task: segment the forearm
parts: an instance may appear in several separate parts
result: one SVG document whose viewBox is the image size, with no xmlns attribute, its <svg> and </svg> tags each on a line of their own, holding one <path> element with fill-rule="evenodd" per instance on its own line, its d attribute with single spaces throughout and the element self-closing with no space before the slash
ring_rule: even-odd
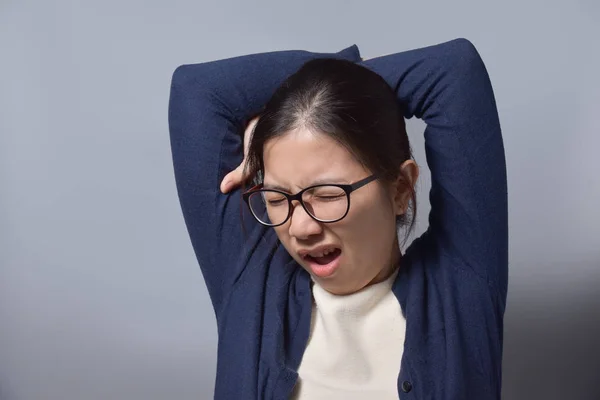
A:
<svg viewBox="0 0 600 400">
<path fill-rule="evenodd" d="M 443 120 L 444 124 L 459 124 L 467 119 L 462 116 L 467 113 L 471 116 L 475 114 L 482 114 L 486 116 L 486 120 L 499 128 L 498 118 L 491 122 L 490 117 L 497 114 L 495 104 L 489 102 L 494 99 L 493 92 L 486 69 L 475 47 L 467 39 L 457 39 L 445 43 L 370 59 L 361 63 L 383 77 L 394 90 L 406 109 L 406 118 L 415 116 L 430 124 Z"/>
<path fill-rule="evenodd" d="M 338 53 L 316 53 L 299 50 L 280 51 L 247 55 L 198 64 L 180 66 L 175 72 L 173 78 L 173 86 L 185 86 L 188 93 L 190 87 L 194 87 L 200 93 L 210 94 L 211 100 L 220 106 L 231 121 L 237 123 L 245 122 L 249 117 L 258 114 L 284 80 L 299 69 L 306 62 L 312 59 L 322 57 L 328 57 L 348 59 L 356 62 L 359 58 L 357 46 L 352 46 Z"/>
</svg>

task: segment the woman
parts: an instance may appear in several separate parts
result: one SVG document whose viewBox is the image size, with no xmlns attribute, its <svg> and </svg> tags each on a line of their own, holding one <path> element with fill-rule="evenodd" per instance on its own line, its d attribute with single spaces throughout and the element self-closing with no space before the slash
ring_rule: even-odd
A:
<svg viewBox="0 0 600 400">
<path fill-rule="evenodd" d="M 505 163 L 501 132 L 492 88 L 484 64 L 472 44 L 463 38 L 434 46 L 362 61 L 355 46 L 336 54 L 319 54 L 296 51 L 267 53 L 180 67 L 173 76 L 169 119 L 176 180 L 187 227 L 215 309 L 219 339 L 215 399 L 500 399 L 503 320 L 507 289 L 507 203 Z M 432 179 L 428 230 L 401 253 L 397 227 L 411 228 L 418 168 L 412 160 L 403 118 L 420 117 L 428 124 L 425 133 L 427 159 Z M 252 181 L 255 187 L 242 189 L 243 180 Z M 247 160 L 243 155 L 244 140 L 247 145 Z"/>
</svg>

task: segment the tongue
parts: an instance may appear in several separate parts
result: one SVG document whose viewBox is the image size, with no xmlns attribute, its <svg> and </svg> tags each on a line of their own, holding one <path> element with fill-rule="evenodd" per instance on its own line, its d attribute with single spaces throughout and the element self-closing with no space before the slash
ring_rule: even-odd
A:
<svg viewBox="0 0 600 400">
<path fill-rule="evenodd" d="M 318 264 L 323 265 L 329 264 L 331 262 L 340 255 L 340 251 L 341 250 L 337 249 L 332 252 L 322 257 L 312 257 Z"/>
</svg>

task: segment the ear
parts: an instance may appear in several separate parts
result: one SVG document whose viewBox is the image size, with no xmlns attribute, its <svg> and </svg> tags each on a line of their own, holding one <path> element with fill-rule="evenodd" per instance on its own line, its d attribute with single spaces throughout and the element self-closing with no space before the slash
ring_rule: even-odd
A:
<svg viewBox="0 0 600 400">
<path fill-rule="evenodd" d="M 402 215 L 407 212 L 413 189 L 414 190 L 419 174 L 419 168 L 414 160 L 406 160 L 400 167 L 400 174 L 394 186 L 394 196 L 393 201 L 396 215 Z"/>
</svg>

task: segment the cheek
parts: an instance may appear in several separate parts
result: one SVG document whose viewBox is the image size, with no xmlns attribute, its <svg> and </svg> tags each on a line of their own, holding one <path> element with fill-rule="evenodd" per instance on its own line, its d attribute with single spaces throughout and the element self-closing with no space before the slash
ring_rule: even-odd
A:
<svg viewBox="0 0 600 400">
<path fill-rule="evenodd" d="M 271 229 L 274 229 L 279 240 L 284 246 L 285 248 L 289 250 L 289 246 L 288 245 L 290 241 L 290 236 L 286 233 L 288 232 L 287 223 L 283 225 Z"/>
<path fill-rule="evenodd" d="M 287 251 L 296 261 L 300 262 L 299 258 L 297 258 L 295 251 L 293 251 L 291 244 L 291 238 L 288 232 L 289 227 L 287 223 L 281 226 L 273 228 L 279 240 L 284 247 Z"/>
<path fill-rule="evenodd" d="M 392 202 L 386 197 L 383 191 L 374 190 L 361 197 L 356 199 L 352 202 L 348 216 L 351 223 L 364 229 L 368 228 L 386 231 L 391 222 L 395 223 L 395 215 Z"/>
<path fill-rule="evenodd" d="M 384 198 L 377 196 L 353 203 L 349 213 L 337 230 L 341 238 L 349 247 L 351 251 L 360 249 L 359 254 L 369 254 L 371 258 L 375 253 L 387 253 L 389 246 L 394 242 L 396 233 L 396 227 L 395 216 L 392 205 Z"/>
</svg>

